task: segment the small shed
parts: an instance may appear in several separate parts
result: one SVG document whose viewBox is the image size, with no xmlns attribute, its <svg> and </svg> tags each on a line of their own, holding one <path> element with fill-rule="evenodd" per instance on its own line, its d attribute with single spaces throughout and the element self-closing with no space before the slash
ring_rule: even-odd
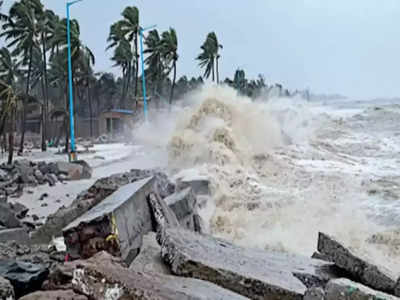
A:
<svg viewBox="0 0 400 300">
<path fill-rule="evenodd" d="M 128 128 L 130 128 L 133 121 L 133 117 L 134 113 L 132 110 L 120 109 L 111 109 L 113 110 L 106 111 L 101 114 L 99 120 L 99 131 L 100 135 L 105 134 L 109 134 L 113 135 L 120 134 L 124 134 Z"/>
</svg>

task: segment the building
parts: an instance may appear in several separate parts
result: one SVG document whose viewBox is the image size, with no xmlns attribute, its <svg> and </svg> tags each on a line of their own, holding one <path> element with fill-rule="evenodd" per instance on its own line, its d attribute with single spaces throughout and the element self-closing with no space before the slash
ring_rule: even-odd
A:
<svg viewBox="0 0 400 300">
<path fill-rule="evenodd" d="M 120 109 L 114 109 L 101 113 L 99 119 L 99 134 L 102 135 L 104 134 L 111 135 L 125 134 L 128 129 L 129 131 L 131 127 L 132 129 L 134 112 L 132 110 Z"/>
</svg>

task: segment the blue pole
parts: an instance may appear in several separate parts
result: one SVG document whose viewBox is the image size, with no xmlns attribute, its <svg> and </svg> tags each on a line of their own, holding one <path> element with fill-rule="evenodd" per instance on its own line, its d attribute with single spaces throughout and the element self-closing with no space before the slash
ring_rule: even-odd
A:
<svg viewBox="0 0 400 300">
<path fill-rule="evenodd" d="M 72 74 L 71 50 L 70 24 L 70 6 L 71 6 L 77 2 L 81 1 L 83 0 L 79 0 L 71 2 L 67 2 L 66 6 L 67 12 L 67 33 L 68 55 L 68 66 L 69 88 L 69 104 L 70 122 L 70 126 L 71 148 L 71 153 L 75 154 L 76 150 L 75 143 L 74 121 L 73 93 Z"/>
<path fill-rule="evenodd" d="M 140 32 L 140 38 L 141 56 L 142 74 L 143 95 L 144 103 L 144 115 L 146 123 L 148 121 L 147 110 L 147 104 L 146 91 L 145 72 L 144 64 L 143 45 L 143 29 L 140 29 L 139 34 Z"/>
</svg>

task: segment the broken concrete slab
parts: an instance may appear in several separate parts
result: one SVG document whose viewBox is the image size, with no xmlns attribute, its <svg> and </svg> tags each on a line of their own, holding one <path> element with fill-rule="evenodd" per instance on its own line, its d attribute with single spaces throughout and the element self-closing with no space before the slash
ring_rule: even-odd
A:
<svg viewBox="0 0 400 300">
<path fill-rule="evenodd" d="M 73 285 L 76 290 L 92 299 L 142 299 L 146 300 L 159 299 L 167 299 L 171 300 L 180 299 L 186 299 L 201 300 L 210 299 L 231 300 L 248 299 L 210 283 L 194 279 L 181 278 L 152 273 L 138 273 L 123 267 L 117 259 L 102 251 L 89 260 L 79 262 L 74 272 Z"/>
<path fill-rule="evenodd" d="M 78 294 L 77 294 L 72 290 L 57 290 L 53 291 L 39 291 L 25 296 L 19 299 L 22 300 L 87 300 L 89 299 L 85 296 Z"/>
<path fill-rule="evenodd" d="M 164 263 L 161 257 L 161 246 L 157 243 L 156 239 L 156 235 L 154 232 L 150 232 L 143 237 L 143 244 L 139 254 L 133 261 L 129 267 L 132 271 L 147 273 L 154 273 L 161 274 L 170 275 L 171 273 L 168 267 Z"/>
<path fill-rule="evenodd" d="M 191 187 L 195 195 L 201 195 L 208 196 L 211 194 L 210 189 L 210 183 L 208 178 L 204 176 L 185 176 L 177 179 L 177 190 L 180 191 L 186 189 L 187 187 Z"/>
<path fill-rule="evenodd" d="M 318 251 L 322 254 L 328 257 L 330 261 L 334 262 L 336 266 L 343 269 L 353 276 L 355 280 L 356 280 L 374 289 L 394 295 L 396 283 L 396 276 L 391 271 L 370 262 L 365 258 L 360 255 L 356 254 L 351 250 L 343 245 L 335 239 L 323 233 L 319 233 L 318 244 Z"/>
<path fill-rule="evenodd" d="M 81 166 L 82 166 L 83 169 L 80 180 L 81 179 L 90 179 L 92 175 L 93 170 L 87 162 L 83 160 L 79 160 L 74 162 L 73 163 L 73 164 L 77 164 Z"/>
<path fill-rule="evenodd" d="M 11 207 L 8 203 L 0 203 L 0 225 L 1 225 L 7 228 L 14 228 L 21 227 L 21 223 L 16 217 L 14 212 Z"/>
<path fill-rule="evenodd" d="M 18 298 L 22 296 L 30 293 L 40 289 L 42 284 L 46 279 L 50 271 L 44 266 L 39 264 L 35 264 L 14 260 L 0 260 L 0 276 L 5 278 L 10 281 L 13 287 L 14 287 L 15 295 Z"/>
<path fill-rule="evenodd" d="M 341 278 L 329 281 L 325 288 L 326 296 L 325 300 L 370 300 L 372 299 L 399 300 L 400 298 L 381 292 L 372 289 L 368 287 L 358 283 L 352 281 L 348 279 Z"/>
<path fill-rule="evenodd" d="M 67 175 L 69 180 L 79 180 L 83 178 L 83 173 L 84 169 L 82 165 L 77 164 L 60 161 L 56 163 L 57 171 L 57 175 L 62 174 Z"/>
<path fill-rule="evenodd" d="M 14 300 L 15 298 L 14 289 L 9 280 L 6 279 L 2 277 L 0 277 L 0 299 L 9 300 Z"/>
<path fill-rule="evenodd" d="M 21 244 L 30 244 L 30 239 L 27 228 L 20 227 L 22 228 L 16 228 L 6 229 L 0 230 L 0 243 L 4 243 L 14 241 Z"/>
<path fill-rule="evenodd" d="M 168 206 L 172 209 L 179 221 L 183 220 L 187 217 L 193 214 L 196 208 L 196 198 L 191 187 L 189 187 L 179 192 L 177 192 L 165 198 L 164 200 Z"/>
<path fill-rule="evenodd" d="M 175 187 L 168 179 L 166 175 L 156 170 L 136 170 L 136 169 L 125 173 L 115 174 L 98 180 L 87 190 L 83 192 L 74 200 L 70 206 L 66 207 L 62 207 L 55 213 L 49 216 L 45 224 L 32 234 L 32 239 L 34 243 L 49 243 L 53 237 L 57 237 L 61 235 L 62 229 L 77 218 L 81 216 L 93 207 L 109 196 L 121 187 L 127 184 L 135 182 L 139 180 L 147 178 L 151 176 L 155 176 L 155 188 L 163 199 L 164 198 L 174 192 Z"/>
<path fill-rule="evenodd" d="M 331 272 L 332 264 L 309 258 L 265 251 L 242 248 L 206 235 L 202 235 L 178 228 L 167 228 L 164 233 L 162 243 L 162 256 L 164 260 L 170 267 L 173 274 L 188 277 L 209 281 L 252 299 L 302 299 L 308 287 L 315 286 L 321 286 L 336 275 Z"/>
<path fill-rule="evenodd" d="M 154 187 L 154 177 L 150 177 L 145 179 L 123 186 L 114 193 L 63 229 L 63 233 L 67 247 L 67 251 L 72 259 L 83 258 L 89 258 L 101 250 L 105 250 L 115 255 L 120 255 L 128 265 L 138 253 L 142 243 L 142 239 L 143 235 L 151 231 L 153 227 L 147 196 L 151 193 Z"/>
<path fill-rule="evenodd" d="M 174 213 L 170 208 L 165 202 L 165 201 L 160 198 L 158 194 L 154 193 L 150 193 L 148 197 L 149 204 L 153 219 L 155 223 L 153 227 L 158 233 L 167 227 L 179 227 L 180 224 Z"/>
</svg>

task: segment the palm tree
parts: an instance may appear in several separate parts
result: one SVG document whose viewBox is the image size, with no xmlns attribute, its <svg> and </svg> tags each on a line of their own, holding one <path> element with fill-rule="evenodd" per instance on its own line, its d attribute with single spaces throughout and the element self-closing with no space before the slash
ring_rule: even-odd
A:
<svg viewBox="0 0 400 300">
<path fill-rule="evenodd" d="M 1 126 L 0 131 L 1 135 L 3 131 L 8 118 L 11 125 L 8 141 L 9 146 L 8 147 L 9 154 L 8 157 L 8 164 L 12 164 L 13 159 L 14 145 L 14 138 L 15 126 L 17 103 L 17 97 L 15 94 L 14 90 L 11 85 L 5 83 L 4 81 L 0 80 L 0 100 L 1 102 L 0 121 Z"/>
<path fill-rule="evenodd" d="M 29 96 L 30 88 L 30 84 L 32 65 L 32 59 L 34 47 L 38 47 L 38 18 L 43 10 L 43 6 L 39 0 L 22 0 L 19 2 L 14 3 L 10 9 L 9 16 L 6 22 L 3 26 L 3 31 L 0 35 L 0 37 L 5 37 L 6 41 L 12 40 L 6 46 L 14 48 L 13 54 L 18 55 L 22 55 L 23 63 L 28 65 L 26 84 L 26 90 L 25 94 Z M 26 110 L 23 104 L 21 138 L 20 142 L 19 153 L 22 154 L 24 146 Z"/>
<path fill-rule="evenodd" d="M 173 78 L 169 102 L 171 106 L 172 103 L 173 95 L 176 82 L 176 63 L 179 57 L 177 52 L 178 48 L 178 42 L 177 35 L 175 29 L 171 28 L 170 27 L 169 31 L 163 32 L 161 42 L 160 49 L 162 56 L 165 61 L 167 66 L 169 66 L 168 75 L 173 69 Z"/>
<path fill-rule="evenodd" d="M 133 6 L 128 6 L 130 7 L 126 7 L 122 13 L 123 18 L 120 22 L 121 29 L 122 33 L 126 40 L 133 44 L 134 55 L 133 59 L 135 64 L 135 84 L 134 95 L 137 106 L 138 81 L 139 60 L 138 49 L 138 44 L 139 22 L 139 11 L 137 7 Z"/>
<path fill-rule="evenodd" d="M 150 55 L 144 60 L 147 66 L 146 73 L 149 81 L 153 83 L 154 90 L 154 94 L 161 94 L 162 83 L 164 79 L 165 75 L 165 68 L 162 57 L 161 48 L 161 39 L 157 30 L 151 30 L 145 40 L 146 50 L 143 52 Z"/>
<path fill-rule="evenodd" d="M 207 35 L 207 37 L 205 41 L 201 47 L 202 51 L 196 59 L 200 61 L 198 65 L 202 68 L 205 68 L 204 77 L 209 78 L 212 74 L 212 81 L 215 82 L 215 73 L 216 71 L 217 83 L 219 83 L 219 64 L 218 62 L 220 57 L 219 53 L 219 49 L 223 49 L 223 46 L 219 44 L 215 32 L 212 32 Z"/>
</svg>

